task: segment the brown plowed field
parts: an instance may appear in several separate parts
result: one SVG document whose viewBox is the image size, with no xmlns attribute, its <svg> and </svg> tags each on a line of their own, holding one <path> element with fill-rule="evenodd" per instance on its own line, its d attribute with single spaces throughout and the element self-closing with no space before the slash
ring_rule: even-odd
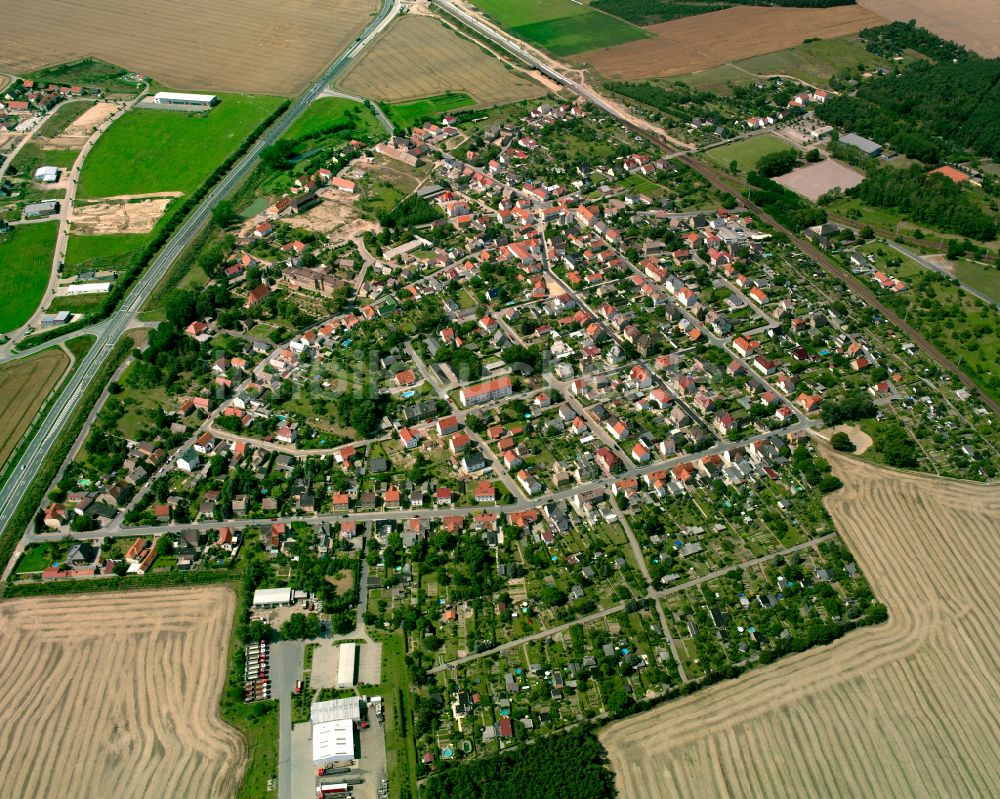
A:
<svg viewBox="0 0 1000 799">
<path fill-rule="evenodd" d="M 861 5 L 875 13 L 890 19 L 905 21 L 916 19 L 917 23 L 941 37 L 958 42 L 988 58 L 1000 57 L 1000 4 L 995 0 L 858 0 Z"/>
<path fill-rule="evenodd" d="M 222 797 L 234 795 L 244 767 L 245 747 L 241 736 L 221 721 L 217 713 L 236 598 L 230 589 L 213 588 L 92 594 L 12 600 L 0 606 L 0 743 L 0 797 L 76 797 L 125 799 L 129 797 Z"/>
<path fill-rule="evenodd" d="M 995 565 L 1000 559 L 1000 492 L 998 488 L 888 471 L 829 453 L 844 488 L 829 497 L 828 508 L 878 597 L 889 607 L 888 623 L 856 631 L 828 646 L 802 653 L 607 728 L 602 736 L 616 771 L 620 795 L 635 799 L 664 799 L 668 797 L 939 797 L 1000 796 L 1000 604 Z"/>
<path fill-rule="evenodd" d="M 377 7 L 374 0 L 285 0 L 278 4 L 265 0 L 171 0 L 133 0 L 125 5 L 119 0 L 34 0 L 30 2 L 4 4 L 0 70 L 20 74 L 45 66 L 92 56 L 153 77 L 170 88 L 289 95 L 295 94 L 320 73 L 359 32 Z"/>
<path fill-rule="evenodd" d="M 453 92 L 465 92 L 484 105 L 515 101 L 543 95 L 544 91 L 538 84 L 509 69 L 497 58 L 488 54 L 479 46 L 460 36 L 437 20 L 426 16 L 406 15 L 395 20 L 377 42 L 350 67 L 339 83 L 343 90 L 390 103 L 406 102 Z"/>
<path fill-rule="evenodd" d="M 15 360 L 0 366 L 0 466 L 3 466 L 26 431 L 51 390 L 61 378 L 69 364 L 69 358 L 59 347 L 52 347 L 36 355 Z"/>
<path fill-rule="evenodd" d="M 854 33 L 864 28 L 882 24 L 886 20 L 863 8 L 854 5 L 819 9 L 736 6 L 725 10 L 688 17 L 647 27 L 654 37 L 581 54 L 573 59 L 591 65 L 606 78 L 631 80 L 678 75 L 703 70 L 717 65 L 800 45 L 806 37 L 835 38 Z"/>
</svg>

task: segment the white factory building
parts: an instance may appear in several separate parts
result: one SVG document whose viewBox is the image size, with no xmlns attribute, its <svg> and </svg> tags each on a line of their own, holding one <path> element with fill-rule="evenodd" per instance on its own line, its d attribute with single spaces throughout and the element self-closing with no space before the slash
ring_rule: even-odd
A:
<svg viewBox="0 0 1000 799">
<path fill-rule="evenodd" d="M 253 607 L 258 608 L 266 608 L 275 607 L 283 605 L 287 606 L 292 604 L 294 598 L 293 589 L 287 587 L 283 588 L 274 588 L 258 589 L 254 591 L 253 600 Z"/>
<path fill-rule="evenodd" d="M 58 182 L 60 171 L 59 167 L 52 166 L 41 166 L 34 172 L 34 179 L 39 182 L 50 183 Z"/>
<path fill-rule="evenodd" d="M 314 703 L 311 707 L 312 739 L 313 760 L 316 765 L 323 765 L 351 761 L 356 758 L 355 738 L 355 724 L 360 718 L 360 700 L 357 696 Z"/>
<path fill-rule="evenodd" d="M 353 687 L 355 683 L 355 675 L 358 651 L 358 646 L 354 643 L 344 643 L 339 646 L 337 688 L 344 689 Z"/>
<path fill-rule="evenodd" d="M 182 93 L 161 91 L 153 96 L 152 100 L 153 104 L 164 105 L 195 106 L 208 108 L 214 105 L 218 102 L 217 97 L 213 95 Z"/>
</svg>

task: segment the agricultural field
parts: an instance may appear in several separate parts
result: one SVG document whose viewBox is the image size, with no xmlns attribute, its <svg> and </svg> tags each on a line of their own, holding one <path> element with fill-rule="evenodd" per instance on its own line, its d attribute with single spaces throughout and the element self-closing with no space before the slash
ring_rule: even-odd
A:
<svg viewBox="0 0 1000 799">
<path fill-rule="evenodd" d="M 1000 57 L 1000 8 L 994 0 L 858 0 L 861 6 L 888 19 L 903 21 L 916 19 L 918 25 L 928 29 L 942 38 L 960 43 L 987 58 Z"/>
<path fill-rule="evenodd" d="M 147 238 L 144 234 L 81 235 L 73 234 L 68 239 L 66 258 L 63 267 L 63 273 L 75 274 L 85 270 L 99 270 L 116 268 L 129 255 L 143 246 Z"/>
<path fill-rule="evenodd" d="M 703 158 L 722 168 L 728 168 L 731 161 L 735 160 L 741 172 L 747 172 L 755 168 L 757 162 L 762 156 L 772 153 L 794 149 L 788 142 L 768 134 L 754 136 L 741 141 L 706 150 L 703 154 Z"/>
<path fill-rule="evenodd" d="M 53 347 L 30 357 L 11 361 L 0 366 L 0 446 L 0 465 L 4 464 L 29 426 L 51 389 L 56 386 L 69 364 L 69 358 L 60 348 Z"/>
<path fill-rule="evenodd" d="M 117 120 L 97 142 L 85 161 L 80 180 L 80 197 L 93 198 L 177 191 L 190 194 L 207 178 L 279 104 L 279 98 L 266 96 L 222 95 L 219 104 L 207 113 L 187 113 L 142 109 L 132 110 Z"/>
<path fill-rule="evenodd" d="M 234 592 L 224 588 L 187 588 L 183 590 L 99 593 L 74 596 L 13 600 L 0 607 L 1 660 L 10 687 L 0 717 L 11 738 L 0 769 L 0 794 L 7 796 L 73 795 L 214 797 L 235 794 L 247 753 L 241 737 L 219 719 L 218 707 L 225 674 L 227 645 L 235 607 Z M 86 770 L 63 767 L 67 763 L 88 763 Z"/>
<path fill-rule="evenodd" d="M 450 93 L 463 93 L 473 97 L 476 104 L 491 105 L 539 96 L 545 92 L 539 85 L 516 72 L 472 42 L 463 38 L 437 20 L 420 16 L 403 16 L 395 21 L 368 51 L 353 63 L 338 84 L 346 91 L 389 103 L 405 103 Z"/>
<path fill-rule="evenodd" d="M 867 51 L 863 43 L 855 36 L 816 40 L 781 50 L 735 62 L 736 67 L 761 76 L 776 75 L 789 75 L 812 85 L 823 85 L 836 73 L 846 67 L 854 69 L 861 64 L 870 69 L 888 65 L 885 60 Z"/>
<path fill-rule="evenodd" d="M 775 178 L 776 182 L 815 202 L 821 196 L 832 189 L 839 188 L 845 191 L 862 182 L 865 175 L 837 161 L 828 158 L 822 161 L 800 167 L 787 174 Z"/>
<path fill-rule="evenodd" d="M 67 5 L 59 0 L 41 0 L 6 10 L 4 18 L 4 46 L 0 56 L 0 70 L 21 74 L 44 66 L 77 59 L 85 53 L 153 77 L 163 85 L 195 87 L 216 92 L 256 92 L 288 96 L 297 94 L 309 81 L 319 75 L 334 56 L 353 40 L 377 9 L 375 0 L 328 0 L 319 4 L 310 0 L 290 0 L 281 5 L 280 26 L 276 26 L 274 6 L 266 0 L 225 0 L 213 3 L 185 0 L 165 4 L 156 0 L 137 0 L 124 14 L 118 0 L 91 0 L 84 4 Z M 48 21 L 39 27 L 38 19 Z"/>
<path fill-rule="evenodd" d="M 585 3 L 567 0 L 476 0 L 475 5 L 490 18 L 522 39 L 546 50 L 557 56 L 567 56 L 588 50 L 609 47 L 643 38 L 647 36 L 642 29 L 614 16 L 592 9 Z"/>
<path fill-rule="evenodd" d="M 52 260 L 58 228 L 58 222 L 45 222 L 17 226 L 8 233 L 0 236 L 0 334 L 17 329 L 31 318 L 48 284 L 52 266 Z"/>
<path fill-rule="evenodd" d="M 846 6 L 818 9 L 739 6 L 720 11 L 698 15 L 650 26 L 646 30 L 654 37 L 579 55 L 576 60 L 585 61 L 607 79 L 634 80 L 682 75 L 801 45 L 805 38 L 815 36 L 824 39 L 838 39 L 884 22 L 882 18 L 858 6 Z"/>
<path fill-rule="evenodd" d="M 606 728 L 600 738 L 608 748 L 620 795 L 640 799 L 680 796 L 950 796 L 987 794 L 999 781 L 1000 741 L 993 721 L 1000 709 L 1000 676 L 987 655 L 1000 647 L 1000 632 L 993 621 L 1000 608 L 990 564 L 1000 557 L 1000 495 L 993 487 L 894 472 L 830 453 L 835 472 L 846 484 L 826 500 L 829 511 L 878 598 L 889 607 L 888 623 L 859 630 L 832 644 L 802 653 Z"/>
</svg>

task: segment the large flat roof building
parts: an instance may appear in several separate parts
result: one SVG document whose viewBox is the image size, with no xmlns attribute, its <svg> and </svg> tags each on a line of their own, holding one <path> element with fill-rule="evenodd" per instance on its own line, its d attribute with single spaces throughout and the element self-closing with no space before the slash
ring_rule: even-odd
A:
<svg viewBox="0 0 1000 799">
<path fill-rule="evenodd" d="M 361 700 L 357 696 L 316 702 L 311 705 L 310 718 L 313 724 L 335 721 L 347 720 L 352 722 L 360 720 L 360 715 Z"/>
<path fill-rule="evenodd" d="M 877 157 L 881 155 L 882 151 L 882 146 L 871 140 L 853 133 L 849 133 L 839 138 L 840 143 L 856 147 L 870 157 Z"/>
<path fill-rule="evenodd" d="M 256 589 L 253 596 L 253 607 L 273 607 L 281 605 L 291 605 L 293 601 L 293 593 L 291 588 L 280 588 Z"/>
<path fill-rule="evenodd" d="M 160 105 L 179 105 L 209 107 L 215 105 L 218 101 L 215 95 L 170 92 L 160 91 L 152 97 L 152 103 Z"/>
<path fill-rule="evenodd" d="M 342 643 L 339 648 L 337 687 L 341 689 L 354 687 L 358 645 L 354 643 Z"/>
<path fill-rule="evenodd" d="M 354 722 L 345 719 L 316 723 L 312 724 L 312 747 L 314 764 L 321 765 L 340 762 L 353 761 L 355 757 L 354 736 Z"/>
<path fill-rule="evenodd" d="M 61 202 L 54 200 L 35 203 L 30 203 L 25 205 L 23 211 L 24 218 L 28 219 L 46 217 L 59 213 Z"/>
</svg>

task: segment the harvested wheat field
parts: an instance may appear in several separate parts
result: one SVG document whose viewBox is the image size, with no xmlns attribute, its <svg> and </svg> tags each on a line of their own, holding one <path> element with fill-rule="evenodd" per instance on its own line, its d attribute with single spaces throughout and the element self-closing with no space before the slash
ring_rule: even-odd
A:
<svg viewBox="0 0 1000 799">
<path fill-rule="evenodd" d="M 956 41 L 988 58 L 1000 57 L 1000 5 L 994 0 L 857 0 L 861 5 L 886 18 L 903 21 L 915 19 L 919 25 L 946 39 Z"/>
<path fill-rule="evenodd" d="M 424 16 L 409 15 L 396 19 L 374 45 L 351 66 L 339 83 L 344 90 L 389 103 L 400 103 L 443 94 L 465 92 L 483 105 L 514 101 L 542 95 L 544 91 L 541 86 L 506 67 L 499 59 L 486 53 L 480 46 L 460 36 L 437 20 Z"/>
<path fill-rule="evenodd" d="M 678 75 L 707 69 L 718 65 L 799 45 L 808 37 L 837 38 L 886 22 L 883 18 L 859 6 L 852 5 L 818 9 L 736 6 L 725 10 L 688 17 L 646 27 L 655 37 L 581 54 L 574 60 L 587 63 L 607 78 L 631 80 Z"/>
<path fill-rule="evenodd" d="M 889 608 L 887 624 L 855 631 L 833 644 L 792 656 L 725 683 L 608 727 L 601 737 L 608 748 L 621 795 L 634 799 L 674 797 L 947 797 L 1000 795 L 1000 594 L 997 590 L 995 565 L 1000 559 L 1000 490 L 996 487 L 930 478 L 882 469 L 831 453 L 829 457 L 846 487 L 828 497 L 828 508 L 876 594 Z"/>
<path fill-rule="evenodd" d="M 161 83 L 174 88 L 287 95 L 297 94 L 309 81 L 319 75 L 341 50 L 355 37 L 377 8 L 374 0 L 286 0 L 277 6 L 268 0 L 218 0 L 208 3 L 197 0 L 134 0 L 125 6 L 118 0 L 88 0 L 79 3 L 62 0 L 34 0 L 30 3 L 8 4 L 4 14 L 4 45 L 0 50 L 0 70 L 20 74 L 46 66 L 92 56 L 155 78 Z"/>
<path fill-rule="evenodd" d="M 0 604 L 0 667 L 5 677 L 0 693 L 0 741 L 5 755 L 0 760 L 0 797 L 64 796 L 85 797 L 220 797 L 233 795 L 242 775 L 245 757 L 243 739 L 217 716 L 236 595 L 230 589 L 214 588 L 91 594 L 14 600 Z"/>
<path fill-rule="evenodd" d="M 48 395 L 58 382 L 69 365 L 69 358 L 64 351 L 55 346 L 36 355 L 11 361 L 0 366 L 0 434 L 0 467 L 6 462 L 29 426 Z"/>
</svg>

